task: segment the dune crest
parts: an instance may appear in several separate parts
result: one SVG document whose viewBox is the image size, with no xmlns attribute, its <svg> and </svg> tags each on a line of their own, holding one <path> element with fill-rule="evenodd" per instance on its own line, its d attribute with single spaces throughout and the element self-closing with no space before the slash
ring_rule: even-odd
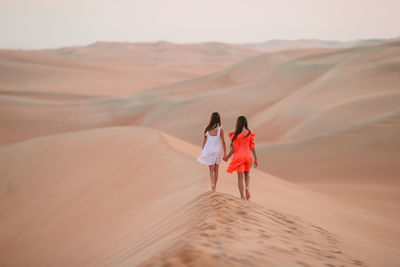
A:
<svg viewBox="0 0 400 267">
<path fill-rule="evenodd" d="M 40 137 L 0 147 L 0 201 L 1 227 L 5 230 L 0 233 L 0 266 L 46 265 L 69 266 L 96 265 L 123 265 L 130 266 L 142 263 L 155 264 L 160 262 L 159 254 L 176 263 L 187 261 L 187 257 L 195 256 L 202 264 L 212 257 L 219 262 L 247 262 L 245 257 L 252 255 L 250 259 L 255 265 L 264 266 L 268 261 L 293 263 L 313 261 L 332 263 L 379 265 L 383 263 L 393 264 L 399 261 L 399 247 L 397 241 L 400 233 L 395 222 L 387 221 L 378 216 L 339 202 L 278 178 L 256 170 L 251 173 L 252 203 L 238 200 L 235 176 L 225 173 L 226 165 L 222 164 L 217 190 L 232 195 L 207 193 L 209 183 L 206 168 L 195 161 L 200 151 L 198 147 L 159 131 L 142 127 L 109 127 Z M 255 246 L 255 251 L 246 246 L 244 240 Z M 188 244 L 184 249 L 177 244 Z M 264 255 L 259 250 L 269 252 Z M 372 252 L 381 256 L 376 258 Z"/>
<path fill-rule="evenodd" d="M 177 44 L 164 42 L 148 43 L 126 43 L 99 42 L 86 46 L 81 46 L 29 51 L 11 50 L 0 49 L 0 67 L 3 71 L 0 75 L 0 90 L 11 90 L 21 92 L 27 91 L 29 92 L 94 95 L 109 96 L 115 96 L 128 95 L 146 89 L 195 78 L 204 75 L 216 72 L 244 59 L 261 54 L 260 51 L 234 45 L 219 43 Z"/>
<path fill-rule="evenodd" d="M 11 93 L 9 89 L 2 95 L 0 144 L 7 144 L 38 136 L 91 128 L 127 125 L 140 125 L 158 129 L 194 144 L 199 144 L 201 137 L 199 133 L 208 120 L 209 113 L 217 110 L 221 113 L 226 131 L 232 130 L 237 115 L 243 114 L 248 116 L 252 130 L 256 132 L 261 162 L 260 168 L 264 171 L 324 193 L 328 193 L 345 201 L 392 218 L 399 214 L 399 206 L 392 203 L 399 198 L 397 183 L 399 143 L 397 136 L 400 129 L 398 116 L 399 100 L 399 67 L 400 41 L 396 40 L 378 45 L 353 47 L 346 49 L 302 49 L 269 53 L 247 59 L 213 74 L 163 86 L 146 89 L 128 96 L 103 97 L 86 95 L 81 98 L 75 94 L 66 94 L 57 98 L 52 94 Z M 227 49 L 224 45 L 209 43 L 199 47 L 191 46 L 190 52 Z M 100 43 L 86 49 L 112 53 L 119 46 L 115 44 Z M 336 194 L 336 189 L 358 184 L 367 180 L 370 187 L 353 187 L 356 198 L 350 193 Z M 161 43 L 159 44 L 141 44 L 142 48 L 160 52 L 158 46 L 174 52 L 174 44 Z M 390 198 L 381 193 L 384 188 L 390 189 Z M 370 205 L 371 199 L 380 204 Z M 331 185 L 340 182 L 340 188 Z M 128 44 L 127 49 L 137 49 Z M 95 64 L 89 61 L 84 64 Z"/>
<path fill-rule="evenodd" d="M 0 256 L 0 266 L 53 266 L 212 265 L 255 265 L 398 266 L 400 261 L 399 197 L 400 105 L 399 82 L 400 44 L 399 40 L 382 44 L 341 49 L 321 48 L 280 51 L 252 57 L 254 50 L 216 43 L 178 45 L 166 42 L 131 44 L 100 42 L 88 46 L 38 51 L 0 51 L 0 97 Z M 251 202 L 238 200 L 237 176 L 226 174 L 226 162 L 221 162 L 216 194 L 206 193 L 209 188 L 208 168 L 197 163 L 204 126 L 213 110 L 221 113 L 225 132 L 232 130 L 238 115 L 247 115 L 251 131 L 256 131 L 256 147 L 259 157 L 259 169 L 251 169 Z"/>
<path fill-rule="evenodd" d="M 342 245 L 338 237 L 324 229 L 300 218 L 269 209 L 249 201 L 243 201 L 226 193 L 212 193 L 208 192 L 199 196 L 183 209 L 165 220 L 144 240 L 129 254 L 120 258 L 110 266 L 130 266 L 138 264 L 142 266 L 158 266 L 162 265 L 175 266 L 272 266 L 307 265 L 308 261 L 316 265 L 337 266 L 367 266 L 363 262 L 351 256 L 347 252 L 342 250 Z M 156 240 L 160 243 L 170 231 L 180 231 L 180 237 L 171 241 L 162 251 L 154 251 L 150 244 Z M 141 250 L 150 250 L 154 253 L 150 258 L 141 263 L 136 261 L 135 256 L 140 255 Z"/>
</svg>

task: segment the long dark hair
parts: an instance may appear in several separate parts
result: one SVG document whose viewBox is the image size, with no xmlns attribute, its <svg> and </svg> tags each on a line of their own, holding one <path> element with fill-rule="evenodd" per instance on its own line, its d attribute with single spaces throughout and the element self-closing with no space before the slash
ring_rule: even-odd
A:
<svg viewBox="0 0 400 267">
<path fill-rule="evenodd" d="M 239 134 L 242 133 L 243 129 L 249 130 L 248 131 L 248 135 L 247 133 L 246 137 L 250 135 L 251 131 L 248 127 L 247 120 L 245 116 L 240 116 L 237 118 L 236 125 L 234 134 L 234 138 L 233 136 L 231 144 L 232 147 L 233 143 Z"/>
<path fill-rule="evenodd" d="M 205 129 L 204 133 L 205 133 L 210 130 L 214 129 L 219 126 L 221 126 L 221 121 L 220 116 L 218 112 L 213 112 L 211 115 L 211 117 L 208 125 Z"/>
</svg>

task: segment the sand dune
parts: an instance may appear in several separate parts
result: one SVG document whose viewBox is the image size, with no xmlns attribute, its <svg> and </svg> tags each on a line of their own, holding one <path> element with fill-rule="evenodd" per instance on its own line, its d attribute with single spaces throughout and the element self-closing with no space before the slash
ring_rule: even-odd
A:
<svg viewBox="0 0 400 267">
<path fill-rule="evenodd" d="M 330 265 L 334 266 L 342 264 L 358 266 L 365 266 L 365 263 L 348 255 L 342 251 L 340 242 L 335 235 L 318 226 L 306 222 L 297 217 L 266 209 L 262 206 L 251 202 L 244 202 L 236 197 L 221 193 L 205 193 L 197 198 L 177 216 L 174 221 L 167 222 L 176 226 L 175 230 L 188 223 L 193 227 L 184 232 L 176 243 L 161 253 L 141 264 L 143 266 L 160 266 L 164 264 L 194 266 L 275 266 L 306 265 L 311 262 L 317 266 Z M 130 262 L 129 257 L 120 259 L 113 264 L 120 266 L 132 266 L 135 262 Z M 157 230 L 162 235 L 169 232 L 161 226 Z M 144 243 L 140 247 L 148 245 Z"/>
<path fill-rule="evenodd" d="M 364 117 L 357 117 L 353 120 L 353 124 L 357 125 L 360 119 L 365 121 L 365 117 L 376 117 L 388 110 L 382 110 L 383 106 L 381 98 L 384 93 L 390 98 L 390 94 L 398 93 L 398 58 L 400 42 L 398 41 L 393 43 L 377 46 L 344 50 L 325 55 L 312 55 L 301 60 L 304 64 L 318 64 L 331 65 L 328 69 L 309 83 L 299 88 L 295 92 L 278 103 L 253 117 L 256 122 L 257 128 L 263 132 L 263 138 L 267 141 L 276 141 L 285 140 L 284 135 L 293 128 L 303 126 L 299 122 L 335 106 L 338 108 L 335 112 L 336 118 L 332 118 L 336 124 L 338 120 L 349 121 L 348 111 L 352 105 L 355 116 L 359 116 L 359 113 L 365 113 Z M 389 111 L 396 110 L 396 100 L 389 104 Z M 305 137 L 309 137 L 316 131 L 314 126 Z M 368 114 L 366 110 L 369 104 L 376 114 L 372 111 Z M 318 131 L 326 130 L 322 124 Z M 270 131 L 280 130 L 279 135 Z M 325 120 L 330 121 L 332 114 Z M 352 100 L 353 104 L 345 105 Z M 278 116 L 282 120 L 275 120 Z M 381 110 L 377 107 L 373 105 L 379 105 Z M 262 126 L 268 124 L 268 128 Z M 340 112 L 341 107 L 345 110 Z"/>
<path fill-rule="evenodd" d="M 149 129 L 119 127 L 69 133 L 34 139 L 0 148 L 1 176 L 0 212 L 1 216 L 0 253 L 0 266 L 43 266 L 47 265 L 68 266 L 103 265 L 118 255 L 124 247 L 143 238 L 142 232 L 183 205 L 191 198 L 204 192 L 204 173 L 198 164 L 192 160 L 187 160 L 184 155 L 174 152 L 159 134 Z M 154 149 L 149 153 L 145 152 L 150 147 Z M 183 163 L 185 168 L 179 168 Z"/>
<path fill-rule="evenodd" d="M 356 46 L 379 44 L 388 41 L 384 39 L 370 39 L 362 40 L 346 41 L 342 42 L 338 41 L 330 41 L 314 39 L 287 40 L 275 39 L 277 40 L 270 40 L 265 42 L 257 43 L 248 43 L 242 44 L 243 46 L 258 50 L 265 52 L 271 52 L 283 50 L 287 50 L 305 48 L 346 48 Z"/>
<path fill-rule="evenodd" d="M 399 182 L 398 175 L 400 171 L 398 157 L 398 153 L 400 149 L 400 143 L 398 139 L 400 132 L 399 111 L 378 120 L 344 131 L 298 141 L 276 144 L 267 144 L 259 146 L 259 151 L 262 156 L 262 169 L 291 181 L 303 184 L 321 192 L 327 193 L 338 199 L 343 200 L 391 218 L 400 219 L 399 214 Z"/>
<path fill-rule="evenodd" d="M 285 70 L 296 58 L 321 51 L 321 49 L 312 50 L 283 52 L 268 54 L 246 60 L 235 65 L 223 71 L 201 78 L 158 88 L 149 89 L 131 97 L 133 105 L 139 108 L 144 105 L 150 106 L 142 121 L 143 125 L 159 128 L 193 143 L 198 142 L 198 128 L 202 129 L 207 120 L 210 112 L 217 109 L 223 116 L 224 124 L 227 128 L 231 128 L 238 114 L 243 114 L 247 115 L 256 114 L 292 92 L 298 87 L 306 84 L 322 73 L 324 69 L 314 68 L 307 72 L 289 79 Z M 295 65 L 291 72 L 296 72 L 304 67 Z M 179 129 L 175 125 L 182 125 L 183 121 L 187 123 L 185 129 Z M 146 104 L 137 103 L 137 99 L 146 99 Z M 190 114 L 191 119 L 188 123 L 184 114 Z"/>
<path fill-rule="evenodd" d="M 120 107 L 130 100 L 122 96 L 145 89 L 192 78 L 217 71 L 245 58 L 259 54 L 260 52 L 238 46 L 219 43 L 190 44 L 184 45 L 163 42 L 153 43 L 116 43 L 98 42 L 88 46 L 32 51 L 0 50 L 0 57 L 0 116 L 1 125 L 0 138 L 0 144 L 5 144 L 39 136 L 102 126 L 110 111 L 115 113 L 115 108 L 122 110 L 118 115 L 123 116 L 125 108 Z M 137 115 L 132 115 L 130 110 L 128 119 L 118 118 L 112 122 L 119 125 L 133 124 Z M 99 99 L 103 101 L 92 107 L 87 104 Z M 112 96 L 107 102 L 102 100 Z M 135 112 L 139 112 L 144 108 L 138 108 Z M 103 111 L 98 111 L 99 106 Z"/>
<path fill-rule="evenodd" d="M 257 139 L 262 160 L 261 169 L 296 183 L 300 183 L 348 202 L 398 220 L 398 199 L 399 193 L 397 184 L 399 143 L 397 138 L 399 131 L 398 111 L 400 106 L 399 91 L 400 78 L 398 74 L 400 43 L 397 41 L 376 46 L 359 47 L 335 51 L 307 50 L 302 53 L 282 52 L 267 54 L 244 61 L 226 70 L 204 78 L 145 91 L 131 98 L 136 99 L 141 98 L 153 103 L 152 107 L 143 117 L 142 124 L 161 129 L 173 135 L 196 144 L 200 143 L 199 131 L 207 121 L 208 114 L 216 109 L 221 112 L 226 129 L 232 129 L 234 120 L 240 113 L 250 116 L 250 125 L 257 134 Z M 354 190 L 345 190 L 342 195 L 339 188 L 345 188 L 347 184 Z M 189 120 L 182 114 L 191 114 Z M 386 189 L 391 193 L 387 195 L 383 194 Z M 362 185 L 357 189 L 357 184 Z"/>
<path fill-rule="evenodd" d="M 137 44 L 95 43 L 89 46 L 37 51 L 0 51 L 0 229 L 0 266 L 126 266 L 139 265 L 240 266 L 244 265 L 269 266 L 396 266 L 400 263 L 399 197 L 398 166 L 400 123 L 399 69 L 400 41 L 383 44 L 342 49 L 322 48 L 287 50 L 260 55 L 251 49 L 216 43 L 178 45 L 166 42 Z M 213 110 L 221 113 L 226 131 L 232 129 L 236 116 L 247 114 L 251 128 L 255 131 L 260 168 L 251 172 L 251 203 L 237 199 L 236 177 L 225 172 L 226 164 L 222 163 L 217 193 L 208 193 L 208 169 L 194 161 L 200 152 L 201 131 Z"/>
<path fill-rule="evenodd" d="M 328 193 L 342 200 L 392 218 L 398 213 L 398 205 L 392 204 L 399 194 L 397 187 L 391 187 L 397 183 L 399 142 L 397 137 L 399 128 L 397 116 L 399 105 L 399 40 L 389 43 L 338 50 L 326 49 L 307 49 L 270 53 L 248 59 L 219 72 L 192 80 L 145 90 L 129 96 L 112 97 L 99 99 L 94 96 L 84 98 L 72 104 L 67 98 L 51 105 L 30 98 L 8 94 L 3 100 L 2 115 L 2 145 L 32 137 L 90 128 L 123 125 L 141 125 L 160 129 L 194 144 L 201 143 L 199 132 L 207 121 L 210 112 L 217 110 L 221 113 L 226 130 L 232 129 L 235 118 L 240 114 L 248 115 L 250 125 L 257 134 L 260 155 L 262 159 L 261 169 L 296 183 L 300 183 L 320 192 Z M 338 196 L 338 191 L 348 185 L 355 190 L 345 190 Z M 356 186 L 363 182 L 368 182 L 368 186 Z M 17 98 L 22 103 L 18 106 L 14 105 Z M 21 104 L 29 98 L 30 105 Z M 381 194 L 389 188 L 390 195 Z M 382 209 L 388 205 L 391 209 Z"/>
<path fill-rule="evenodd" d="M 138 43 L 102 42 L 97 42 L 86 46 L 70 47 L 56 49 L 42 50 L 43 53 L 50 54 L 59 58 L 74 59 L 82 59 L 86 61 L 97 62 L 113 62 L 117 61 L 118 63 L 147 65 L 184 64 L 192 63 L 196 64 L 203 63 L 234 63 L 245 58 L 257 55 L 261 53 L 252 49 L 240 46 L 214 42 L 187 44 L 180 44 L 162 41 L 151 43 Z"/>
<path fill-rule="evenodd" d="M 100 42 L 87 46 L 32 51 L 0 50 L 0 68 L 4 71 L 0 72 L 0 90 L 27 91 L 46 93 L 66 93 L 113 96 L 131 94 L 146 88 L 154 87 L 189 79 L 215 72 L 243 59 L 257 55 L 261 52 L 238 46 L 219 43 L 211 43 L 184 45 L 163 42 L 153 43 L 115 43 Z"/>
<path fill-rule="evenodd" d="M 1 174 L 1 192 L 0 211 L 2 215 L 1 254 L 1 265 L 7 266 L 36 265 L 78 266 L 87 265 L 105 265 L 130 266 L 138 264 L 151 265 L 160 261 L 201 265 L 213 259 L 214 264 L 249 263 L 262 266 L 266 264 L 295 264 L 299 262 L 319 264 L 373 265 L 398 262 L 398 239 L 400 234 L 395 224 L 324 197 L 260 172 L 253 172 L 253 203 L 243 202 L 233 195 L 204 193 L 208 184 L 206 170 L 194 161 L 200 149 L 190 144 L 150 129 L 130 127 L 117 127 L 82 131 L 32 139 L 0 148 Z M 222 172 L 220 187 L 223 191 L 237 195 L 234 177 Z M 370 255 L 372 251 L 380 256 Z"/>
</svg>

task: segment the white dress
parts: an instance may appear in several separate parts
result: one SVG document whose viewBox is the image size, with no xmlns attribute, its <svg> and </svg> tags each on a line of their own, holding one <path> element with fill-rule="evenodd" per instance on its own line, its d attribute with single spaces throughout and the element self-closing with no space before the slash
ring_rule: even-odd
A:
<svg viewBox="0 0 400 267">
<path fill-rule="evenodd" d="M 222 126 L 218 127 L 218 131 L 216 136 L 211 136 L 208 131 L 206 133 L 207 139 L 201 154 L 199 158 L 197 160 L 198 162 L 205 165 L 209 165 L 220 164 L 223 154 L 222 144 L 220 136 L 220 132 L 222 127 Z"/>
</svg>

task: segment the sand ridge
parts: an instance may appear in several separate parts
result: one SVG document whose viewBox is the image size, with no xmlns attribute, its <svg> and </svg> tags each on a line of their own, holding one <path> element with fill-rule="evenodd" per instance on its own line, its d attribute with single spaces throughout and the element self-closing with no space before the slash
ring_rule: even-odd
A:
<svg viewBox="0 0 400 267">
<path fill-rule="evenodd" d="M 1 221 L 4 230 L 0 236 L 2 246 L 1 265 L 14 266 L 29 264 L 66 266 L 95 265 L 128 265 L 159 261 L 160 252 L 174 262 L 187 261 L 188 256 L 201 256 L 200 264 L 218 255 L 220 261 L 243 261 L 250 254 L 252 263 L 262 266 L 269 260 L 273 262 L 283 261 L 294 264 L 318 261 L 329 263 L 336 262 L 372 265 L 398 262 L 397 233 L 394 226 L 380 218 L 259 171 L 252 170 L 252 203 L 241 202 L 237 197 L 235 177 L 224 173 L 222 165 L 218 190 L 229 194 L 207 194 L 208 182 L 207 171 L 194 160 L 200 149 L 191 144 L 155 130 L 141 127 L 109 127 L 60 134 L 35 138 L 0 148 L 0 163 L 7 168 L 1 168 L 1 190 L 0 213 L 5 219 Z M 267 256 L 254 252 L 251 246 L 268 251 L 277 257 Z M 194 242 L 185 247 L 190 251 L 170 249 L 178 244 L 187 244 L 189 239 Z M 232 232 L 238 236 L 238 241 L 231 238 Z M 379 253 L 380 257 L 371 256 L 372 251 Z M 215 244 L 213 235 L 222 243 Z M 243 239 L 250 240 L 247 246 Z M 226 252 L 221 252 L 221 245 Z M 15 250 L 16 246 L 24 249 Z"/>
<path fill-rule="evenodd" d="M 68 93 L 110 96 L 128 95 L 144 89 L 195 78 L 199 76 L 216 72 L 246 58 L 258 55 L 262 52 L 247 48 L 223 43 L 209 43 L 186 45 L 158 42 L 160 43 L 124 43 L 98 42 L 90 45 L 74 47 L 30 51 L 8 50 L 0 50 L 0 67 L 4 70 L 0 75 L 0 90 L 9 90 L 20 91 Z"/>
<path fill-rule="evenodd" d="M 36 51 L 0 51 L 0 119 L 0 227 L 0 266 L 93 266 L 171 265 L 342 266 L 397 266 L 400 260 L 398 156 L 399 150 L 399 45 L 398 41 L 342 49 L 322 48 L 287 50 L 259 55 L 260 51 L 219 43 L 211 43 L 179 45 L 166 42 L 131 44 L 100 42 L 88 46 Z M 226 133 L 232 129 L 237 116 L 243 114 L 248 117 L 251 129 L 255 131 L 260 167 L 251 171 L 251 203 L 238 200 L 236 176 L 227 174 L 225 161 L 221 165 L 217 194 L 208 193 L 208 170 L 194 161 L 200 153 L 203 127 L 212 111 L 220 111 Z"/>
<path fill-rule="evenodd" d="M 399 40 L 381 44 L 340 49 L 301 49 L 269 53 L 247 59 L 218 72 L 177 83 L 148 89 L 126 96 L 100 97 L 87 94 L 81 99 L 74 93 L 74 102 L 69 94 L 57 98 L 52 94 L 40 93 L 41 97 L 27 93 L 13 94 L 7 93 L 2 96 L 0 144 L 6 144 L 37 136 L 100 127 L 140 125 L 158 129 L 197 145 L 201 140 L 199 133 L 208 119 L 209 113 L 218 110 L 221 114 L 226 131 L 232 130 L 236 116 L 243 114 L 248 116 L 251 129 L 255 131 L 261 162 L 260 169 L 299 184 L 310 185 L 313 190 L 318 190 L 348 202 L 392 218 L 399 214 L 397 205 L 393 204 L 399 194 L 391 191 L 397 183 L 399 138 L 398 140 L 399 125 L 397 116 L 399 104 L 398 75 Z M 353 187 L 355 194 L 348 193 L 338 194 L 332 188 L 346 188 L 346 183 L 353 185 L 363 180 L 368 182 L 371 187 Z M 104 50 L 109 53 L 117 50 L 117 43 L 104 48 L 89 48 Z M 392 193 L 387 198 L 379 192 L 385 187 Z M 219 47 L 216 51 L 224 46 L 209 44 L 201 47 L 208 49 Z M 174 44 L 166 44 L 167 50 L 172 48 Z M 329 186 L 339 182 L 339 187 Z M 370 205 L 371 197 L 376 204 Z M 146 48 L 154 45 L 142 44 Z M 153 53 L 158 48 L 151 48 Z M 2 92 L 14 91 L 9 89 Z"/>
<path fill-rule="evenodd" d="M 191 224 L 190 228 L 175 242 L 156 256 L 140 264 L 140 266 L 156 266 L 160 265 L 171 266 L 241 266 L 245 265 L 254 266 L 289 266 L 293 265 L 302 266 L 367 266 L 363 262 L 350 256 L 346 252 L 342 251 L 340 242 L 335 235 L 318 226 L 294 216 L 267 209 L 250 201 L 242 201 L 238 198 L 228 194 L 207 192 L 199 196 L 188 206 L 186 211 L 174 215 L 174 220 L 167 223 L 174 223 L 178 229 L 180 224 Z M 118 260 L 111 266 L 130 266 L 136 262 L 130 260 L 132 254 Z M 160 234 L 165 234 L 164 230 L 159 228 Z M 187 219 L 192 213 L 193 219 Z M 314 264 L 306 264 L 310 261 Z M 197 211 L 193 215 L 193 210 Z"/>
</svg>

